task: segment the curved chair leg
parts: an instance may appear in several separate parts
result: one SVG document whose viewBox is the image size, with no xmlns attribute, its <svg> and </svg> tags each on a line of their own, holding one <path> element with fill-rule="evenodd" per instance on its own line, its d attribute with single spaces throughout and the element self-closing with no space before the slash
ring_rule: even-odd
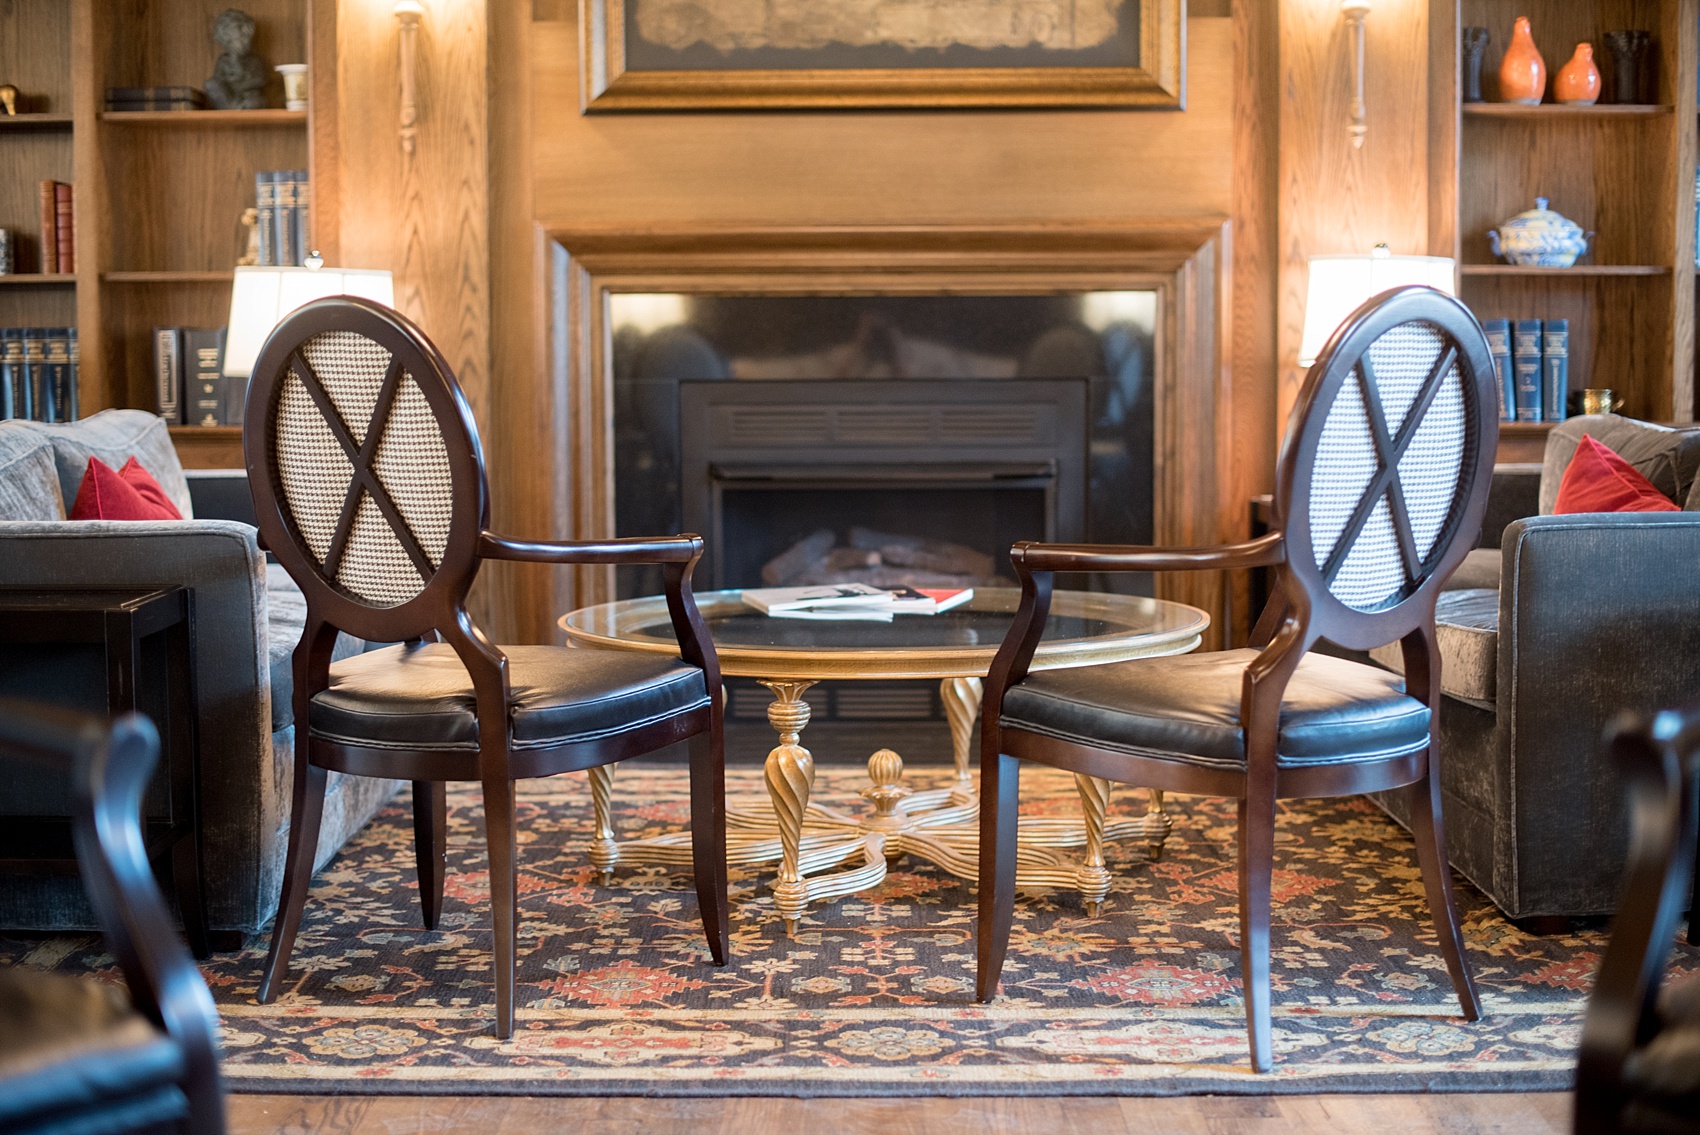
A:
<svg viewBox="0 0 1700 1135">
<path fill-rule="evenodd" d="M 512 1036 L 515 1011 L 515 980 L 517 933 L 517 856 L 513 781 L 505 779 L 483 784 L 491 902 L 493 915 L 496 1019 L 496 1037 L 506 1040 Z"/>
<path fill-rule="evenodd" d="M 278 992 L 278 983 L 285 973 L 298 929 L 312 874 L 322 816 L 327 774 L 325 769 L 305 764 L 296 770 L 283 886 L 268 956 L 258 995 L 259 1002 L 266 1004 L 273 1002 Z"/>
<path fill-rule="evenodd" d="M 987 1003 L 996 995 L 1012 926 L 1015 887 L 1019 796 L 1019 759 L 1000 753 L 993 761 L 982 760 L 980 807 L 981 820 L 977 942 L 977 1000 Z"/>
<path fill-rule="evenodd" d="M 692 737 L 688 742 L 689 754 L 693 870 L 700 912 L 711 955 L 716 965 L 727 965 L 729 929 L 723 739 L 719 729 Z"/>
<path fill-rule="evenodd" d="M 1241 959 L 1242 976 L 1252 1065 L 1256 1072 L 1268 1072 L 1273 1065 L 1270 975 L 1270 941 L 1271 889 L 1274 836 L 1275 803 L 1272 795 L 1257 801 L 1242 799 L 1239 803 L 1239 844 Z"/>
<path fill-rule="evenodd" d="M 416 867 L 424 929 L 433 930 L 437 927 L 442 906 L 446 869 L 446 785 L 443 781 L 412 781 Z"/>
<path fill-rule="evenodd" d="M 1469 968 L 1451 878 L 1445 843 L 1438 778 L 1432 770 L 1427 776 L 1409 786 L 1411 823 L 1432 921 L 1465 1019 L 1474 1022 L 1482 1016 L 1481 1004 Z"/>
</svg>

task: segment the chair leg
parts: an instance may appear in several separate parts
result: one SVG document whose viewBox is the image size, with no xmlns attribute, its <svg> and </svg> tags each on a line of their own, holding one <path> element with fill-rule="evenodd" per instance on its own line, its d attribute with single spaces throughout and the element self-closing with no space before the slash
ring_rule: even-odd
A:
<svg viewBox="0 0 1700 1135">
<path fill-rule="evenodd" d="M 1270 939 L 1271 893 L 1275 811 L 1273 797 L 1257 801 L 1239 801 L 1239 842 L 1241 966 L 1252 1065 L 1256 1072 L 1268 1072 L 1273 1065 L 1270 972 Z"/>
<path fill-rule="evenodd" d="M 515 1011 L 515 980 L 517 929 L 517 859 L 513 781 L 504 778 L 496 781 L 486 780 L 483 785 L 491 901 L 493 917 L 496 1015 L 496 1037 L 506 1040 L 512 1036 Z"/>
<path fill-rule="evenodd" d="M 424 929 L 435 930 L 438 924 L 442 906 L 446 869 L 446 783 L 439 781 L 412 781 L 416 867 Z"/>
<path fill-rule="evenodd" d="M 1445 842 L 1438 777 L 1432 772 L 1409 786 L 1411 823 L 1431 917 L 1465 1020 L 1476 1021 L 1482 1016 L 1481 1004 L 1469 968 L 1451 878 Z"/>
<path fill-rule="evenodd" d="M 716 729 L 692 737 L 689 742 L 692 854 L 695 883 L 700 913 L 712 959 L 717 966 L 728 962 L 729 925 L 723 739 L 720 731 Z"/>
<path fill-rule="evenodd" d="M 1015 889 L 1019 796 L 1019 759 L 999 753 L 993 761 L 982 760 L 980 807 L 981 813 L 977 951 L 977 1000 L 988 1003 L 996 995 L 1012 926 Z"/>
<path fill-rule="evenodd" d="M 292 951 L 310 884 L 322 816 L 327 774 L 323 768 L 302 764 L 296 770 L 283 886 L 267 961 L 259 989 L 258 999 L 264 1005 L 274 1001 Z"/>
</svg>

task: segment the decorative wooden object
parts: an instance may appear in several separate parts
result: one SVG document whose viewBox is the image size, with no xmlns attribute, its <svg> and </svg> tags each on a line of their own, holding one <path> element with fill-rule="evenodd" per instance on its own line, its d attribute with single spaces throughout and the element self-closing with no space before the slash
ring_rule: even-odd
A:
<svg viewBox="0 0 1700 1135">
<path fill-rule="evenodd" d="M 583 108 L 591 111 L 783 108 L 1112 106 L 1184 109 L 1185 14 L 1180 0 L 1134 0 L 1139 32 L 1138 58 L 1119 66 L 904 67 L 856 68 L 821 66 L 765 70 L 638 70 L 628 67 L 627 6 L 623 0 L 583 0 L 580 7 Z"/>
</svg>

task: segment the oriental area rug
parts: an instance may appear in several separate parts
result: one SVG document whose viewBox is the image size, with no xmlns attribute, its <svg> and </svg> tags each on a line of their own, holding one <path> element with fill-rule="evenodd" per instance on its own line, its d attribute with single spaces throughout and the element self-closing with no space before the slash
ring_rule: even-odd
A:
<svg viewBox="0 0 1700 1135">
<path fill-rule="evenodd" d="M 1088 918 L 1074 892 L 1021 896 L 1001 996 L 989 1006 L 974 1003 L 973 888 L 920 861 L 901 861 L 878 890 L 811 908 L 794 939 L 786 937 L 770 896 L 773 867 L 733 871 L 732 964 L 709 965 L 686 874 L 624 868 L 606 888 L 584 854 L 592 816 L 583 776 L 521 783 L 519 1018 L 511 1041 L 494 1039 L 487 884 L 476 790 L 450 792 L 450 876 L 439 930 L 421 929 L 412 859 L 410 806 L 405 792 L 316 876 L 285 992 L 271 1007 L 254 1002 L 265 941 L 204 967 L 224 1020 L 224 1075 L 233 1092 L 815 1096 L 1480 1091 L 1563 1089 L 1570 1084 L 1585 997 L 1606 939 L 1603 927 L 1543 938 L 1522 933 L 1460 879 L 1471 959 L 1489 1014 L 1481 1023 L 1463 1022 L 1427 919 L 1411 838 L 1365 799 L 1283 802 L 1278 828 L 1273 945 L 1276 1070 L 1260 1077 L 1248 1069 L 1239 975 L 1233 803 L 1171 796 L 1175 829 L 1158 863 L 1132 845 L 1113 848 L 1114 889 L 1102 917 Z M 628 838 L 682 827 L 687 817 L 683 768 L 622 771 L 616 778 L 619 834 Z M 0 939 L 0 961 L 114 973 L 96 938 Z M 1072 778 L 1040 769 L 1023 776 L 1024 814 L 1079 815 Z M 866 781 L 858 769 L 822 768 L 815 800 L 852 810 Z M 759 769 L 729 772 L 733 803 L 764 804 Z M 1143 793 L 1118 788 L 1111 815 L 1143 811 Z M 916 768 L 907 779 L 915 788 L 942 784 L 946 770 Z M 1672 970 L 1700 969 L 1700 952 L 1680 946 Z"/>
</svg>

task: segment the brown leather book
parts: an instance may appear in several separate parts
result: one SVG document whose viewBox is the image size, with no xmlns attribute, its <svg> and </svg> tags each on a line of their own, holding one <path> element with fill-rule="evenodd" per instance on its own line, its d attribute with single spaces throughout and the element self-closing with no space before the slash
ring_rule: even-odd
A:
<svg viewBox="0 0 1700 1135">
<path fill-rule="evenodd" d="M 39 242 L 41 259 L 41 271 L 45 274 L 59 273 L 56 228 L 56 212 L 55 181 L 43 179 L 40 183 L 40 217 L 41 229 Z"/>
<path fill-rule="evenodd" d="M 54 186 L 55 199 L 57 256 L 60 273 L 74 273 L 76 269 L 73 187 L 69 184 L 56 182 Z"/>
</svg>

